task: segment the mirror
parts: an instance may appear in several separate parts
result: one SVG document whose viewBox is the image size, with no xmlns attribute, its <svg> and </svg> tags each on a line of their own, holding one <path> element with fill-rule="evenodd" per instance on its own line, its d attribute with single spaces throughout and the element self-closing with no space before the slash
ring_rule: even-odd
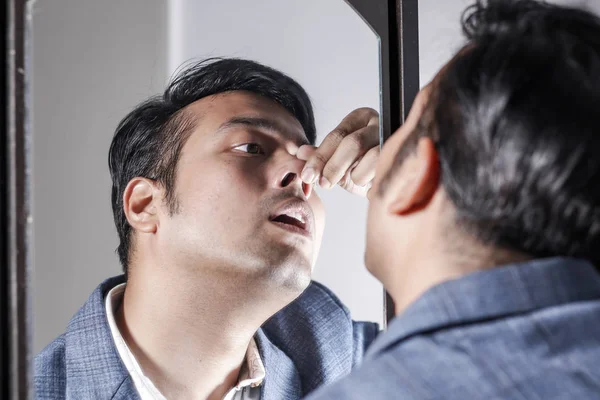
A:
<svg viewBox="0 0 600 400">
<path fill-rule="evenodd" d="M 176 65 L 187 57 L 228 56 L 255 58 L 266 53 L 266 63 L 297 79 L 307 90 L 326 94 L 324 98 L 316 98 L 312 92 L 319 136 L 338 123 L 337 119 L 357 106 L 370 106 L 380 112 L 380 140 L 385 140 L 402 122 L 418 88 L 418 0 L 352 0 L 302 3 L 285 9 L 275 2 L 245 10 L 241 1 L 227 1 L 235 12 L 221 8 L 223 24 L 216 24 L 206 10 L 219 11 L 219 6 L 205 4 L 197 18 L 219 32 L 198 29 L 185 7 L 193 1 L 163 0 L 118 2 L 7 0 L 1 10 L 4 62 L 0 68 L 5 79 L 0 87 L 4 99 L 1 150 L 5 162 L 0 167 L 0 223 L 6 235 L 0 237 L 0 254 L 4 267 L 0 276 L 0 321 L 4 334 L 0 338 L 0 398 L 32 398 L 32 358 L 45 343 L 64 330 L 64 324 L 98 282 L 108 276 L 121 273 L 114 250 L 117 242 L 110 216 L 110 180 L 106 170 L 106 151 L 117 122 L 142 100 L 163 90 Z M 323 250 L 314 276 L 333 288 L 358 319 L 372 320 L 385 327 L 380 307 L 384 304 L 388 320 L 393 314 L 393 303 L 381 300 L 381 290 L 354 255 L 362 256 L 363 238 L 351 237 L 347 215 L 336 217 L 336 211 L 349 211 L 357 220 L 363 217 L 366 206 L 337 189 L 322 194 L 327 203 L 345 194 L 344 207 L 329 212 L 329 227 L 336 218 L 348 229 L 324 239 L 329 245 L 345 240 L 344 254 L 335 254 L 337 264 L 323 267 Z M 337 331 L 332 343 L 340 352 L 357 351 L 357 334 L 355 325 L 350 333 Z M 237 31 L 238 40 L 230 39 L 234 32 L 228 21 L 248 22 L 233 13 L 256 17 L 247 29 Z M 206 34 L 201 45 L 187 39 L 185 47 L 172 39 L 190 31 Z M 319 68 L 351 81 L 354 85 L 336 85 L 337 80 L 324 78 Z M 266 44 L 297 43 L 302 53 L 289 46 L 270 53 Z M 303 328 L 288 311 L 280 327 Z M 335 379 L 339 372 L 312 370 L 322 379 Z M 260 19 L 283 29 L 270 35 L 267 24 L 256 24 Z M 132 385 L 121 385 L 119 395 L 132 396 Z M 315 31 L 307 36 L 318 40 L 313 45 L 302 42 L 302 36 Z M 272 386 L 278 377 L 270 379 L 272 389 L 289 390 L 286 384 Z M 302 24 L 276 24 L 285 17 L 291 22 L 300 18 Z M 179 26 L 175 17 L 183 15 L 190 25 Z M 306 313 L 314 310 L 299 304 L 296 308 Z M 344 285 L 344 281 L 362 282 L 359 286 Z M 343 88 L 336 94 L 321 88 Z M 358 361 L 356 353 L 343 359 Z M 360 329 L 376 328 L 365 322 Z M 290 66 L 289 59 L 304 61 Z M 347 57 L 352 51 L 362 57 Z M 251 41 L 257 36 L 266 43 Z M 83 329 L 92 328 L 86 319 Z M 326 326 L 332 318 L 321 319 Z M 328 65 L 343 65 L 338 70 Z M 350 322 L 343 313 L 341 321 Z M 376 331 L 368 333 L 371 341 Z M 304 350 L 294 356 L 304 357 Z"/>
<path fill-rule="evenodd" d="M 151 96 L 162 92 L 169 78 L 186 62 L 215 56 L 248 58 L 273 67 L 296 79 L 310 95 L 314 108 L 319 143 L 351 110 L 368 106 L 380 112 L 380 74 L 378 38 L 356 12 L 342 0 L 264 1 L 131 0 L 123 1 L 56 0 L 34 2 L 32 12 L 33 189 L 33 236 L 34 240 L 32 286 L 34 355 L 65 330 L 67 323 L 101 281 L 122 272 L 115 250 L 119 243 L 112 216 L 110 193 L 111 182 L 107 166 L 108 149 L 118 122 L 139 103 Z M 326 227 L 313 278 L 329 287 L 350 310 L 354 319 L 383 323 L 383 288 L 364 268 L 363 258 L 367 201 L 337 187 L 328 191 L 317 188 L 326 209 Z"/>
</svg>

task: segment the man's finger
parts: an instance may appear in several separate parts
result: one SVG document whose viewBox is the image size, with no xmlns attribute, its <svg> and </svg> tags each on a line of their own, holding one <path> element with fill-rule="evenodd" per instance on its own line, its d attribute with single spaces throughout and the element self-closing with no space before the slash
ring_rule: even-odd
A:
<svg viewBox="0 0 600 400">
<path fill-rule="evenodd" d="M 380 151 L 380 147 L 376 146 L 367 152 L 362 158 L 356 167 L 351 170 L 350 178 L 356 185 L 361 186 L 365 186 L 374 179 L 375 175 L 377 161 L 379 157 Z"/>
<path fill-rule="evenodd" d="M 379 120 L 379 115 L 375 110 L 368 108 L 360 108 L 348 114 L 336 128 L 330 133 L 325 138 L 317 150 L 308 160 L 302 172 L 301 177 L 304 182 L 309 183 L 315 182 L 322 173 L 326 165 L 342 141 L 349 135 L 367 126 L 373 125 L 378 126 Z"/>
<path fill-rule="evenodd" d="M 340 186 L 347 191 L 352 194 L 361 196 L 366 197 L 366 196 L 372 185 L 372 181 L 364 185 L 360 186 L 353 182 L 350 176 L 352 172 L 348 171 L 348 173 L 344 177 L 340 183 Z"/>
<path fill-rule="evenodd" d="M 367 126 L 345 137 L 339 145 L 334 153 L 323 168 L 321 187 L 328 188 L 333 186 L 338 183 L 354 163 L 374 147 L 378 147 L 379 143 L 379 130 L 378 126 Z"/>
<path fill-rule="evenodd" d="M 297 158 L 303 161 L 307 161 L 316 151 L 317 147 L 316 146 L 308 145 L 302 145 L 298 150 L 296 154 Z"/>
<path fill-rule="evenodd" d="M 340 123 L 334 130 L 345 132 L 348 134 L 354 132 L 367 126 L 379 124 L 379 114 L 374 109 L 368 108 L 360 108 L 353 111 L 344 118 Z"/>
<path fill-rule="evenodd" d="M 343 138 L 339 132 L 335 131 L 327 136 L 323 142 L 310 157 L 307 161 L 301 173 L 301 178 L 305 183 L 312 184 L 320 177 L 324 167 L 329 159 L 334 153 L 341 139 L 336 138 L 339 134 Z"/>
</svg>

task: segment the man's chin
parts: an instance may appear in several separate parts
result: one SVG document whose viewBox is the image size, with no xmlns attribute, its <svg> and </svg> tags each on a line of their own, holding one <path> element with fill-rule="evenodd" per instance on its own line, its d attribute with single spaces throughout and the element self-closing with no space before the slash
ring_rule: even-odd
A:
<svg viewBox="0 0 600 400">
<path fill-rule="evenodd" d="M 253 281 L 252 286 L 259 288 L 267 294 L 274 293 L 279 296 L 284 295 L 285 297 L 298 295 L 306 289 L 311 281 L 314 255 L 312 249 L 305 246 L 296 246 L 286 243 L 271 241 L 263 243 L 261 249 L 254 252 L 255 256 L 251 262 L 252 267 L 246 271 L 252 271 L 248 277 L 249 281 Z M 268 246 L 264 246 L 268 242 Z"/>
<path fill-rule="evenodd" d="M 269 278 L 274 286 L 278 287 L 282 290 L 301 293 L 303 291 L 307 288 L 311 281 L 312 265 L 307 259 L 304 258 L 300 260 L 299 259 L 282 263 L 271 271 L 271 275 Z"/>
</svg>

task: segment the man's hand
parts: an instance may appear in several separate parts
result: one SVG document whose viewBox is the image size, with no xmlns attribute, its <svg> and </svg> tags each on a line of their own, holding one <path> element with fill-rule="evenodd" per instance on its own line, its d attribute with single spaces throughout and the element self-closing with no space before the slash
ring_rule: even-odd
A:
<svg viewBox="0 0 600 400">
<path fill-rule="evenodd" d="M 297 157 L 307 162 L 300 177 L 304 182 L 311 184 L 318 181 L 321 187 L 328 189 L 338 184 L 350 193 L 366 196 L 375 174 L 376 161 L 379 155 L 379 114 L 371 108 L 359 108 L 349 113 L 334 130 L 328 134 L 320 146 L 316 148 L 308 145 L 303 146 L 298 150 Z"/>
</svg>

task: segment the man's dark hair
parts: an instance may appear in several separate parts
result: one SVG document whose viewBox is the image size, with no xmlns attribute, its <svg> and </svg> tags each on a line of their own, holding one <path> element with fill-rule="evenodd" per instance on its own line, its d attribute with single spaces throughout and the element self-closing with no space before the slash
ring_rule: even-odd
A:
<svg viewBox="0 0 600 400">
<path fill-rule="evenodd" d="M 167 202 L 171 211 L 175 212 L 177 205 L 174 190 L 177 164 L 181 151 L 195 123 L 183 110 L 187 106 L 202 98 L 221 93 L 233 91 L 246 91 L 269 99 L 281 105 L 297 119 L 303 128 L 307 138 L 312 145 L 316 141 L 316 131 L 312 104 L 306 92 L 295 80 L 276 70 L 253 61 L 231 58 L 227 59 L 211 58 L 194 64 L 181 71 L 171 82 L 162 95 L 151 98 L 138 106 L 121 121 L 116 130 L 109 152 L 109 167 L 112 180 L 112 205 L 114 218 L 120 241 L 117 251 L 125 273 L 128 273 L 128 262 L 131 249 L 132 230 L 126 218 L 123 208 L 123 193 L 130 180 L 136 177 L 143 177 L 155 180 L 165 187 Z"/>
<path fill-rule="evenodd" d="M 457 209 L 457 223 L 485 244 L 520 252 L 535 257 L 567 256 L 586 259 L 599 266 L 600 259 L 600 19 L 590 12 L 528 0 L 477 1 L 464 12 L 462 24 L 468 43 L 433 83 L 431 97 L 419 125 L 406 141 L 397 158 L 396 165 L 414 148 L 420 137 L 429 136 L 434 140 L 439 154 L 442 186 Z"/>
</svg>

